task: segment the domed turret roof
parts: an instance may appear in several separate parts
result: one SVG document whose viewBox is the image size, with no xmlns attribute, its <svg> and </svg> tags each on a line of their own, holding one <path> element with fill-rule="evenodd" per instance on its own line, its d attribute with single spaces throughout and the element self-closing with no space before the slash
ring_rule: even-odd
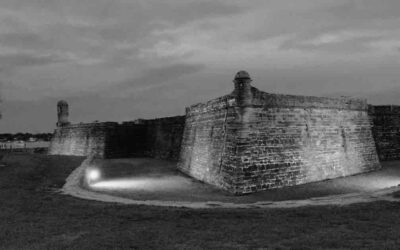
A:
<svg viewBox="0 0 400 250">
<path fill-rule="evenodd" d="M 238 72 L 237 73 L 235 76 L 235 80 L 240 79 L 251 79 L 249 73 L 246 71 L 242 70 Z"/>
<path fill-rule="evenodd" d="M 59 101 L 58 101 L 57 105 L 60 106 L 68 105 L 68 104 L 65 100 L 61 100 Z"/>
</svg>

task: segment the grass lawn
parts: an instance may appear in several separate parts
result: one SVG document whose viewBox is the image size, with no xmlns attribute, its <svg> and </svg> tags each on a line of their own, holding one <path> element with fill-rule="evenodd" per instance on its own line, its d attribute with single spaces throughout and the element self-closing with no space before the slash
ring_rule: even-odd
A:
<svg viewBox="0 0 400 250">
<path fill-rule="evenodd" d="M 190 209 L 124 205 L 84 200 L 56 193 L 54 189 L 61 187 L 65 179 L 73 169 L 79 165 L 84 158 L 19 154 L 3 157 L 0 167 L 0 249 L 146 249 L 150 248 L 165 249 L 201 249 L 205 248 L 226 249 L 237 249 L 260 248 L 280 249 L 291 248 L 300 249 L 333 248 L 398 249 L 400 245 L 400 203 L 378 202 L 339 207 L 335 206 L 317 207 L 305 207 L 293 209 L 205 209 L 194 210 Z"/>
</svg>

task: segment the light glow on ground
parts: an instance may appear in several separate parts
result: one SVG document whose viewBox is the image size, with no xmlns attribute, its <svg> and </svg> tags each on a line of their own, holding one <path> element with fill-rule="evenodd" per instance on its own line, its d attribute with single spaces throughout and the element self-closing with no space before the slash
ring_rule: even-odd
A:
<svg viewBox="0 0 400 250">
<path fill-rule="evenodd" d="M 108 179 L 99 180 L 95 182 L 93 181 L 89 182 L 91 188 L 99 190 L 113 190 L 117 191 L 119 190 L 123 191 L 130 190 L 152 191 L 156 191 L 179 190 L 184 191 L 186 182 L 188 182 L 184 178 L 177 176 L 154 177 L 145 176 L 141 177 L 122 178 L 114 179 Z M 400 185 L 400 177 L 396 176 L 391 176 L 385 175 L 372 180 L 364 181 L 360 182 L 356 182 L 352 185 L 347 184 L 349 188 L 363 192 L 364 191 L 373 191 L 386 188 L 394 187 Z M 95 171 L 90 175 L 93 177 L 97 177 L 97 173 Z"/>
<path fill-rule="evenodd" d="M 82 180 L 82 174 L 87 181 L 88 169 L 98 169 L 101 175 L 98 180 L 86 183 L 84 187 L 99 195 L 112 195 L 111 200 L 121 197 L 141 201 L 145 200 L 190 202 L 201 201 L 230 202 L 240 204 L 258 202 L 296 200 L 314 198 L 331 200 L 335 197 L 355 197 L 355 195 L 366 197 L 377 192 L 380 194 L 389 188 L 398 186 L 400 182 L 400 172 L 399 163 L 388 163 L 380 170 L 357 175 L 301 185 L 297 187 L 289 187 L 281 189 L 269 190 L 243 196 L 233 196 L 217 187 L 200 182 L 178 172 L 174 164 L 157 160 L 141 159 L 119 159 L 115 160 L 97 160 L 84 165 L 79 179 Z M 331 202 L 340 203 L 339 198 Z"/>
<path fill-rule="evenodd" d="M 364 187 L 365 191 L 371 191 L 376 190 L 393 187 L 400 185 L 400 178 L 396 176 L 384 176 L 380 178 L 378 178 L 375 180 L 371 180 L 369 184 Z"/>
<path fill-rule="evenodd" d="M 99 180 L 101 177 L 101 173 L 99 169 L 93 168 L 88 168 L 86 171 L 86 175 L 87 181 L 88 183 L 92 183 Z"/>
<path fill-rule="evenodd" d="M 91 184 L 90 187 L 94 189 L 105 190 L 147 190 L 149 191 L 178 189 L 182 188 L 182 177 L 162 177 L 158 178 L 144 177 L 136 177 L 134 178 L 126 178 L 116 179 L 104 180 Z"/>
</svg>

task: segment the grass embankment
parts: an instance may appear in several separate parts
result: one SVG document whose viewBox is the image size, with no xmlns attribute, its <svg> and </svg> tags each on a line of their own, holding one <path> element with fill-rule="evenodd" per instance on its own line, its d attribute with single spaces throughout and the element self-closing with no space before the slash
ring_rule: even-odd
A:
<svg viewBox="0 0 400 250">
<path fill-rule="evenodd" d="M 61 187 L 69 173 L 80 164 L 83 158 L 19 155 L 4 157 L 5 167 L 0 167 L 0 249 L 110 249 L 149 248 L 167 249 L 176 248 L 191 249 L 214 248 L 239 249 L 268 247 L 272 249 L 281 248 L 313 249 L 318 248 L 340 248 L 397 249 L 400 244 L 400 203 L 379 202 L 341 207 L 307 207 L 292 209 L 245 209 L 232 210 L 224 209 L 213 209 L 195 210 L 180 208 L 170 208 L 122 205 L 83 200 L 55 193 L 52 189 Z"/>
</svg>

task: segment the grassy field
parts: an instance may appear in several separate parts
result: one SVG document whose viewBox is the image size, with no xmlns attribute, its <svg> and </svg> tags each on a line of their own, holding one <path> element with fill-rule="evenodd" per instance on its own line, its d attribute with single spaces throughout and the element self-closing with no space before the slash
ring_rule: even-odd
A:
<svg viewBox="0 0 400 250">
<path fill-rule="evenodd" d="M 240 209 L 236 210 L 218 209 L 193 210 L 189 209 L 122 205 L 83 200 L 55 193 L 55 189 L 61 187 L 69 173 L 80 164 L 83 158 L 31 155 L 13 155 L 3 157 L 0 169 L 0 249 L 7 249 L 193 249 L 213 248 L 218 249 L 246 249 L 257 248 L 284 249 L 288 248 L 297 249 L 333 248 L 398 249 L 400 244 L 400 203 L 380 202 L 339 207 L 305 207 L 293 209 Z"/>
</svg>

